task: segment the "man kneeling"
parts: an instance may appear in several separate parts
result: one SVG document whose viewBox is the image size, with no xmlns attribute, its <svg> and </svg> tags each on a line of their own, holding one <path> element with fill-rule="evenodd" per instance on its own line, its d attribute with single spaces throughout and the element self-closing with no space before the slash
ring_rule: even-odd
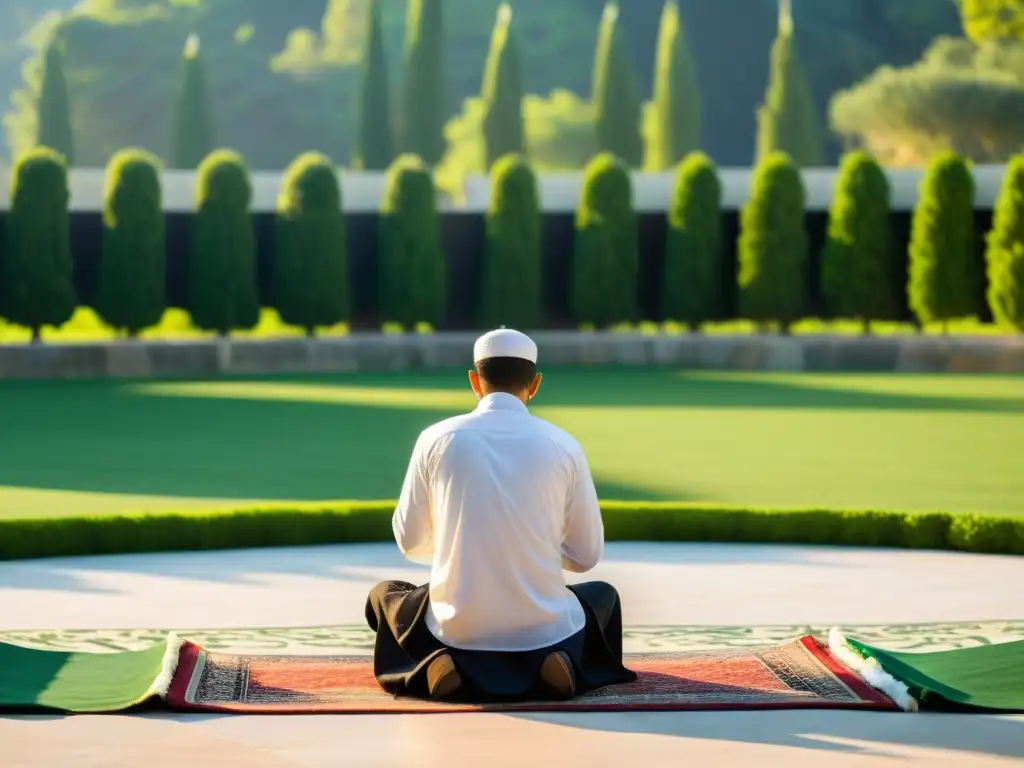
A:
<svg viewBox="0 0 1024 768">
<path fill-rule="evenodd" d="M 373 671 L 381 687 L 396 695 L 485 702 L 547 697 L 567 698 L 610 684 L 633 681 L 636 676 L 622 665 L 621 610 L 616 589 L 598 581 L 568 587 L 562 569 L 582 574 L 595 566 L 603 554 L 604 532 L 597 497 L 587 460 L 579 444 L 564 431 L 530 414 L 526 406 L 541 386 L 535 342 L 520 332 L 502 328 L 482 336 L 475 344 L 470 384 L 480 403 L 473 412 L 443 421 L 425 430 L 417 440 L 392 524 L 399 549 L 411 560 L 432 562 L 430 583 L 419 587 L 399 580 L 380 583 L 370 592 L 366 608 L 367 623 L 376 634 Z"/>
</svg>

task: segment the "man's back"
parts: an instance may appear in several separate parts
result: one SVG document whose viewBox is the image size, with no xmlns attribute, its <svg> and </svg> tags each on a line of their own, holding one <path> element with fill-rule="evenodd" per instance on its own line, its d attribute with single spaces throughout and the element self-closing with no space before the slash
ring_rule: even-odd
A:
<svg viewBox="0 0 1024 768">
<path fill-rule="evenodd" d="M 560 429 L 530 415 L 523 403 L 512 395 L 497 393 L 486 396 L 474 412 L 442 422 L 425 431 L 418 442 L 394 520 L 396 539 L 404 552 L 412 557 L 432 555 L 428 627 L 436 637 L 452 647 L 497 651 L 533 650 L 559 642 L 583 629 L 586 618 L 577 598 L 567 589 L 562 567 L 581 573 L 595 566 L 603 551 L 603 530 L 595 491 L 585 457 L 577 442 Z"/>
</svg>

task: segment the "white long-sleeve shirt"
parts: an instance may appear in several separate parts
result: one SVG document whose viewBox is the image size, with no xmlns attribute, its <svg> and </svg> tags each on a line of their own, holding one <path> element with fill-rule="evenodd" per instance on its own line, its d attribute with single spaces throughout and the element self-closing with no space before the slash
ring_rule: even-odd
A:
<svg viewBox="0 0 1024 768">
<path fill-rule="evenodd" d="M 399 548 L 410 560 L 431 561 L 429 629 L 439 640 L 454 648 L 499 651 L 522 651 L 542 648 L 566 639 L 585 626 L 585 614 L 576 597 L 567 589 L 563 569 L 582 574 L 595 566 L 603 554 L 604 530 L 593 480 L 583 449 L 568 433 L 530 414 L 524 404 L 511 394 L 495 393 L 483 398 L 473 412 L 440 422 L 422 432 L 415 446 L 392 525 Z"/>
</svg>

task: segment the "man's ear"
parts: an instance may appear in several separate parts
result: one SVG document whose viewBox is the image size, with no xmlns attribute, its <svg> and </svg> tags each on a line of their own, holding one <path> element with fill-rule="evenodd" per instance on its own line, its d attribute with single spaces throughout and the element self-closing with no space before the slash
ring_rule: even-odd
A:
<svg viewBox="0 0 1024 768">
<path fill-rule="evenodd" d="M 468 374 L 471 388 L 477 399 L 482 399 L 483 396 L 481 384 L 477 370 L 470 370 Z"/>
<path fill-rule="evenodd" d="M 543 377 L 539 372 L 535 377 L 529 388 L 528 395 L 529 399 L 532 399 L 537 393 L 541 385 Z"/>
</svg>

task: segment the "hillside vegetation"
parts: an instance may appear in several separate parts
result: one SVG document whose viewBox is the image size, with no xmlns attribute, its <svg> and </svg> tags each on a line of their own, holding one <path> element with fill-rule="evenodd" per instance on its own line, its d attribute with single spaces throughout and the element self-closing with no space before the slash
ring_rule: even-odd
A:
<svg viewBox="0 0 1024 768">
<path fill-rule="evenodd" d="M 0 34 L 0 86 L 17 82 L 5 120 L 9 148 L 16 153 L 33 144 L 41 49 L 52 33 L 65 42 L 79 165 L 102 165 L 122 146 L 140 146 L 166 158 L 170 150 L 171 113 L 182 46 L 190 33 L 199 34 L 209 72 L 219 142 L 239 149 L 256 169 L 281 169 L 303 150 L 318 150 L 341 162 L 347 161 L 366 0 L 83 0 L 77 4 L 0 0 Z M 943 0 L 794 0 L 797 36 L 814 97 L 823 117 L 831 94 L 855 84 L 883 64 L 903 66 L 914 62 L 937 35 L 960 32 L 956 6 Z M 704 148 L 720 165 L 748 164 L 754 152 L 754 112 L 764 96 L 769 50 L 776 29 L 776 0 L 680 0 L 680 7 L 695 56 L 703 101 Z M 513 1 L 515 27 L 523 45 L 525 91 L 543 96 L 558 88 L 589 98 L 597 26 L 605 0 L 560 0 L 548 3 Z M 451 116 L 461 113 L 464 99 L 479 94 L 484 61 L 499 0 L 446 0 L 448 71 L 446 106 Z M 662 0 L 623 1 L 620 17 L 648 99 Z M 400 78 L 406 0 L 381 1 L 383 31 L 392 78 Z M 22 30 L 28 30 L 21 47 L 17 43 Z"/>
</svg>

